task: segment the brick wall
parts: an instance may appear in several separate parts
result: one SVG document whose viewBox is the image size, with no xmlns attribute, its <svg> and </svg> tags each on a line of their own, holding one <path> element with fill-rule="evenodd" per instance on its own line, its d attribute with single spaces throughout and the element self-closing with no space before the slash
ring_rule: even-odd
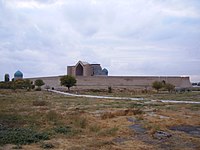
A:
<svg viewBox="0 0 200 150">
<path fill-rule="evenodd" d="M 163 81 L 163 79 L 166 83 L 170 83 L 176 86 L 177 87 L 191 87 L 191 83 L 190 82 L 189 77 L 170 77 L 160 76 L 162 77 L 154 76 L 107 76 L 89 76 L 91 77 L 83 76 L 78 76 L 76 77 L 77 81 L 77 86 L 73 88 L 76 89 L 107 89 L 109 85 L 110 86 L 113 88 L 119 88 L 117 89 L 123 88 L 134 89 L 138 89 L 151 88 L 152 83 L 155 81 Z M 28 78 L 32 81 L 34 81 L 37 79 L 42 79 L 45 83 L 45 85 L 49 85 L 52 89 L 53 86 L 55 89 L 59 89 L 64 87 L 60 86 L 60 76 L 55 76 L 53 77 L 48 77 L 32 78 Z"/>
</svg>

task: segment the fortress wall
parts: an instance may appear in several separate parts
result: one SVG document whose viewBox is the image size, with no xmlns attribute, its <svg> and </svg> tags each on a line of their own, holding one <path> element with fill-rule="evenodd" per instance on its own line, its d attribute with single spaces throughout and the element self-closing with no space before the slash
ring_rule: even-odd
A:
<svg viewBox="0 0 200 150">
<path fill-rule="evenodd" d="M 106 76 L 78 76 L 76 77 L 77 81 L 77 86 L 72 88 L 77 90 L 82 89 L 107 89 L 109 85 L 110 86 L 113 88 L 122 89 L 122 88 L 133 89 L 138 89 L 151 88 L 153 82 L 156 81 L 163 81 L 163 79 L 166 83 L 170 83 L 176 86 L 177 87 L 191 87 L 191 83 L 190 82 L 189 77 L 167 77 L 161 76 L 163 77 L 153 76 Z M 46 77 L 34 78 L 30 78 L 31 81 L 35 81 L 37 79 L 42 79 L 45 83 L 45 84 L 50 86 L 51 88 L 53 87 L 56 89 L 65 88 L 61 86 L 60 85 L 60 76 L 57 76 L 53 77 Z"/>
<path fill-rule="evenodd" d="M 189 80 L 189 77 L 158 77 L 148 76 L 144 77 L 130 76 L 93 76 L 91 77 L 76 77 L 77 81 L 77 87 L 83 89 L 91 87 L 92 88 L 106 88 L 107 90 L 108 86 L 110 86 L 114 88 L 126 88 L 133 89 L 137 88 L 140 89 L 147 88 L 151 88 L 153 82 L 156 81 L 163 81 L 163 79 L 166 83 L 170 83 L 176 86 L 177 87 L 191 87 L 191 84 Z"/>
</svg>

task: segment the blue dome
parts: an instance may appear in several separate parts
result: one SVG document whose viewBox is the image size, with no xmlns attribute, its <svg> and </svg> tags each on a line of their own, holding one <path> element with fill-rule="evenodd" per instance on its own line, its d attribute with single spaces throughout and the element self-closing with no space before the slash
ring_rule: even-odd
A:
<svg viewBox="0 0 200 150">
<path fill-rule="evenodd" d="M 108 71 L 105 67 L 102 71 L 104 75 L 108 75 Z"/>
<path fill-rule="evenodd" d="M 23 73 L 22 72 L 18 70 L 19 71 L 15 72 L 14 77 L 17 78 L 15 77 L 19 78 L 18 77 L 22 78 L 23 77 Z"/>
</svg>

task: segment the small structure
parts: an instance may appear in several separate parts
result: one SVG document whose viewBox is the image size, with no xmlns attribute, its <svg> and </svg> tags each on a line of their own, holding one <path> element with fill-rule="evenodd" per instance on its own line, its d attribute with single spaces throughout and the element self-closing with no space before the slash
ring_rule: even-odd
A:
<svg viewBox="0 0 200 150">
<path fill-rule="evenodd" d="M 18 71 L 15 72 L 14 76 L 14 80 L 23 79 L 23 73 L 22 72 L 18 70 Z"/>
<path fill-rule="evenodd" d="M 104 68 L 103 70 L 100 64 L 90 64 L 87 62 L 80 61 L 74 66 L 68 66 L 67 69 L 67 73 L 68 75 L 77 76 L 103 76 L 101 75 L 105 76 L 108 76 L 108 70 Z"/>
</svg>

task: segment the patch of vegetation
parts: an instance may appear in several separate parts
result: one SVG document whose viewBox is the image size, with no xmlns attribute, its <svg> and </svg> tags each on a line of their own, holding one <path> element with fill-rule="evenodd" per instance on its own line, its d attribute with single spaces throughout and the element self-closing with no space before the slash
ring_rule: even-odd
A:
<svg viewBox="0 0 200 150">
<path fill-rule="evenodd" d="M 71 128 L 73 127 L 67 126 L 58 126 L 54 128 L 54 130 L 56 133 L 63 134 L 69 136 L 73 136 L 83 131 L 79 130 L 75 130 Z"/>
<path fill-rule="evenodd" d="M 17 114 L 12 114 L 0 113 L 0 124 L 1 124 L 7 127 L 17 127 L 22 125 L 26 123 L 25 122 L 28 120 L 23 116 L 23 117 Z"/>
<path fill-rule="evenodd" d="M 42 79 L 39 79 L 35 80 L 35 86 L 37 86 L 36 91 L 41 91 L 41 86 L 45 85 L 45 84 Z"/>
<path fill-rule="evenodd" d="M 129 106 L 129 108 L 140 108 L 144 107 L 144 104 L 138 103 L 131 103 Z"/>
<path fill-rule="evenodd" d="M 114 127 L 109 129 L 103 130 L 103 131 L 99 133 L 99 135 L 106 136 L 112 136 L 116 135 L 116 134 L 119 129 L 118 127 Z"/>
<path fill-rule="evenodd" d="M 200 104 L 191 104 L 191 105 L 186 108 L 188 108 L 193 111 L 199 111 L 200 109 Z"/>
<path fill-rule="evenodd" d="M 77 115 L 74 119 L 73 123 L 76 127 L 81 128 L 86 128 L 86 127 L 88 124 L 88 122 L 86 118 L 84 117 L 78 117 Z"/>
<path fill-rule="evenodd" d="M 42 145 L 40 147 L 44 149 L 51 149 L 56 147 L 52 144 L 50 143 L 49 143 L 42 143 Z"/>
<path fill-rule="evenodd" d="M 50 121 L 55 122 L 56 123 L 57 121 L 58 123 L 61 117 L 61 115 L 56 112 L 57 111 L 52 110 L 48 112 L 46 116 L 47 120 Z"/>
<path fill-rule="evenodd" d="M 68 134 L 72 131 L 70 126 L 61 126 L 54 128 L 54 129 L 56 133 L 59 133 L 64 134 Z"/>
<path fill-rule="evenodd" d="M 47 140 L 49 139 L 49 135 L 46 133 L 39 133 L 31 129 L 21 128 L 14 128 L 0 127 L 0 145 L 10 144 L 23 145 L 34 143 L 38 142 L 42 140 Z"/>
<path fill-rule="evenodd" d="M 112 87 L 110 85 L 108 88 L 108 93 L 112 93 Z"/>
<path fill-rule="evenodd" d="M 35 100 L 37 101 L 33 101 L 33 106 L 46 106 L 47 104 L 47 102 L 45 101 L 39 100 Z"/>
<path fill-rule="evenodd" d="M 97 133 L 98 132 L 101 130 L 100 125 L 99 127 L 96 123 L 95 125 L 90 126 L 90 131 Z"/>
</svg>

